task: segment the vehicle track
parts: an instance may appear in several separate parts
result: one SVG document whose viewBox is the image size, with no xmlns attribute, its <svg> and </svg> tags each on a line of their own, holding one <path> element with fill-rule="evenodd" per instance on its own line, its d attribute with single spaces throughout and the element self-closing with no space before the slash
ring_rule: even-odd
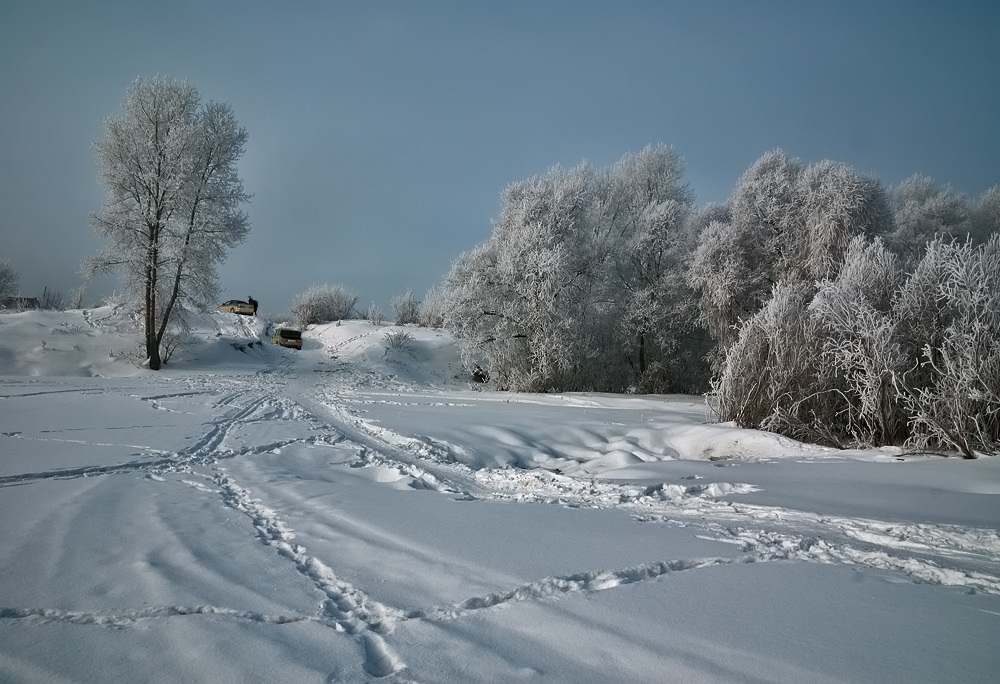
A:
<svg viewBox="0 0 1000 684">
<path fill-rule="evenodd" d="M 641 486 L 591 478 L 581 479 L 542 470 L 494 469 L 475 471 L 449 457 L 454 446 L 372 428 L 342 409 L 328 391 L 309 392 L 288 372 L 280 368 L 242 378 L 202 378 L 186 381 L 184 391 L 129 395 L 158 407 L 164 401 L 209 396 L 219 415 L 207 421 L 203 432 L 178 452 L 156 454 L 159 458 L 18 474 L 0 478 L 0 487 L 29 486 L 38 480 L 112 476 L 140 473 L 165 486 L 183 485 L 195 488 L 246 518 L 248 537 L 273 549 L 297 576 L 306 578 L 321 598 L 314 614 L 293 612 L 272 615 L 225 606 L 148 606 L 109 611 L 82 611 L 33 606 L 0 607 L 0 619 L 25 624 L 44 622 L 122 628 L 152 620 L 190 618 L 248 621 L 277 626 L 306 621 L 325 626 L 340 638 L 355 639 L 359 656 L 358 671 L 379 679 L 400 673 L 407 667 L 392 647 L 393 632 L 410 621 L 451 621 L 524 602 L 556 600 L 641 582 L 660 581 L 672 574 L 733 564 L 796 561 L 872 568 L 909 577 L 912 581 L 958 586 L 973 592 L 1000 594 L 1000 538 L 995 531 L 955 526 L 904 524 L 812 513 L 731 501 L 726 497 L 753 494 L 751 485 L 716 487 L 706 484 Z M 225 470 L 227 461 L 266 453 L 295 444 L 351 445 L 357 453 L 353 467 L 394 467 L 421 487 L 462 499 L 537 503 L 626 511 L 641 522 L 690 526 L 702 537 L 740 546 L 740 555 L 699 558 L 652 559 L 647 563 L 621 568 L 588 568 L 566 575 L 545 577 L 449 604 L 405 609 L 383 603 L 337 574 L 337 558 L 315 554 L 278 511 L 256 496 L 250 484 L 240 482 Z M 276 420 L 304 424 L 299 437 L 235 447 L 234 435 L 247 427 Z"/>
</svg>

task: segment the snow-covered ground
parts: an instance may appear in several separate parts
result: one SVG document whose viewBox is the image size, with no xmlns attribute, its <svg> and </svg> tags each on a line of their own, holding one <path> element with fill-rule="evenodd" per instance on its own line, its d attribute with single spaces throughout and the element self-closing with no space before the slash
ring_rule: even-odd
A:
<svg viewBox="0 0 1000 684">
<path fill-rule="evenodd" d="M 7 682 L 750 682 L 998 682 L 1000 674 L 1000 459 L 963 460 L 906 455 L 896 450 L 838 452 L 709 422 L 701 398 L 684 396 L 524 395 L 485 392 L 463 373 L 453 341 L 444 332 L 408 327 L 408 348 L 387 350 L 386 333 L 400 329 L 357 321 L 309 329 L 301 352 L 271 346 L 263 322 L 222 313 L 198 317 L 194 339 L 158 374 L 135 366 L 136 338 L 116 311 L 102 308 L 85 311 L 0 313 L 0 681 Z"/>
</svg>

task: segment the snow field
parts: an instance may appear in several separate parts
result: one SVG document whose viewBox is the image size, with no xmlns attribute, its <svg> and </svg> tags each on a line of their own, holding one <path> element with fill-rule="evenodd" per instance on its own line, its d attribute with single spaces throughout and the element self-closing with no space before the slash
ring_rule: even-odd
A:
<svg viewBox="0 0 1000 684">
<path fill-rule="evenodd" d="M 33 373 L 0 376 L 0 679 L 11 681 L 611 682 L 616 681 L 993 681 L 1000 668 L 1000 541 L 997 530 L 1000 469 L 993 458 L 972 462 L 908 456 L 890 451 L 833 452 L 760 433 L 708 424 L 699 398 L 584 395 L 505 395 L 479 391 L 457 369 L 454 348 L 442 333 L 411 328 L 418 352 L 386 353 L 381 329 L 360 321 L 309 329 L 303 353 L 257 344 L 266 331 L 252 320 L 213 314 L 196 331 L 197 341 L 159 375 L 118 361 L 116 377 L 52 375 L 43 363 Z M 31 313 L 12 323 L 0 315 L 0 359 L 18 355 L 34 342 L 19 335 Z M 112 329 L 93 327 L 94 349 Z"/>
</svg>

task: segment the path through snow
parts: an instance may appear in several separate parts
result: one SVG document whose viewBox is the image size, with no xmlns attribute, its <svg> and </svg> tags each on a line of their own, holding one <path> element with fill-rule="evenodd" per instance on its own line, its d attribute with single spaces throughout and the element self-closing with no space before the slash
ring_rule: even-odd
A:
<svg viewBox="0 0 1000 684">
<path fill-rule="evenodd" d="M 964 615 L 964 638 L 945 639 L 956 651 L 935 667 L 924 656 L 892 672 L 928 682 L 956 669 L 951 657 L 964 657 L 958 678 L 968 682 L 997 671 L 996 637 L 1000 635 L 1000 538 L 996 529 L 998 469 L 985 460 L 958 487 L 970 525 L 931 519 L 883 519 L 755 502 L 772 487 L 782 459 L 813 463 L 819 479 L 828 461 L 844 469 L 870 464 L 773 438 L 761 447 L 759 434 L 699 424 L 698 407 L 688 399 L 587 397 L 504 397 L 452 387 L 415 386 L 372 365 L 331 375 L 312 374 L 371 337 L 355 331 L 317 344 L 313 357 L 264 348 L 253 372 L 191 373 L 123 378 L 0 378 L 0 499 L 4 537 L 0 552 L 0 675 L 10 681 L 111 676 L 171 680 L 179 673 L 158 670 L 170 656 L 151 652 L 143 634 L 162 634 L 198 654 L 180 673 L 185 680 L 238 681 L 264 673 L 298 680 L 369 681 L 635 680 L 666 667 L 664 680 L 744 681 L 851 680 L 870 673 L 863 657 L 817 668 L 839 645 L 809 643 L 816 653 L 802 652 L 761 637 L 681 637 L 670 617 L 643 615 L 670 595 L 670 577 L 739 578 L 726 570 L 778 564 L 799 569 L 788 584 L 794 588 L 810 567 L 842 568 L 854 577 L 886 580 L 869 598 L 882 605 L 910 597 L 903 619 Z M 107 653 L 132 642 L 150 660 L 109 666 Z M 812 572 L 818 602 L 844 575 Z M 587 624 L 603 646 L 564 642 Z M 180 620 L 198 622 L 197 637 L 182 637 L 171 626 Z M 772 588 L 761 574 L 747 572 L 742 579 L 754 591 Z M 86 631 L 100 627 L 133 634 L 116 640 Z M 56 638 L 80 645 L 64 653 L 42 643 Z M 719 460 L 678 461 L 691 448 Z M 930 478 L 902 492 L 934 492 Z M 730 604 L 727 609 L 752 625 L 755 617 Z M 864 604 L 863 595 L 842 600 L 853 610 Z M 908 647 L 907 653 L 924 651 L 936 638 Z M 920 463 L 882 464 L 883 468 L 920 468 Z M 905 624 L 900 631 L 917 640 L 921 631 Z M 620 612 L 642 595 L 647 606 Z M 674 635 L 673 647 L 661 641 L 660 628 Z M 254 646 L 275 659 L 263 665 Z M 848 644 L 865 649 L 864 634 Z M 827 615 L 838 625 L 853 618 Z M 919 595 L 901 586 L 928 587 Z"/>
</svg>

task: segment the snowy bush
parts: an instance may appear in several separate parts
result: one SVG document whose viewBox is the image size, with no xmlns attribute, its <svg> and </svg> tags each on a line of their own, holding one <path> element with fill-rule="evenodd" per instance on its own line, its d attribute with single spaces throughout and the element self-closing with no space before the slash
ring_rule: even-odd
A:
<svg viewBox="0 0 1000 684">
<path fill-rule="evenodd" d="M 46 285 L 43 289 L 43 294 L 39 301 L 39 308 L 43 310 L 48 310 L 61 311 L 66 309 L 65 300 L 61 291 L 51 290 Z"/>
<path fill-rule="evenodd" d="M 759 427 L 803 439 L 854 446 L 905 445 L 922 450 L 958 451 L 967 456 L 1000 450 L 1000 236 L 995 235 L 983 246 L 941 238 L 928 243 L 923 257 L 908 277 L 899 258 L 879 241 L 857 236 L 849 246 L 837 277 L 819 282 L 814 290 L 809 283 L 779 283 L 764 307 L 741 326 L 736 341 L 728 348 L 711 396 L 720 417 L 746 427 Z"/>
<path fill-rule="evenodd" d="M 382 335 L 386 345 L 386 351 L 410 351 L 414 338 L 409 332 L 401 330 L 393 330 Z"/>
<path fill-rule="evenodd" d="M 395 325 L 415 324 L 419 323 L 420 317 L 420 303 L 410 289 L 405 294 L 400 296 L 394 297 L 391 301 L 395 317 Z"/>
<path fill-rule="evenodd" d="M 366 311 L 365 317 L 368 321 L 377 326 L 381 324 L 384 319 L 384 313 L 374 302 L 371 303 Z"/>
<path fill-rule="evenodd" d="M 444 313 L 446 305 L 446 296 L 442 289 L 438 288 L 432 288 L 426 294 L 420 307 L 419 318 L 419 325 L 435 329 L 443 327 L 445 322 L 444 317 Z"/>
<path fill-rule="evenodd" d="M 985 245 L 973 246 L 970 242 L 960 243 L 938 239 L 929 244 L 922 262 L 911 280 L 919 278 L 920 282 L 905 288 L 899 299 L 900 315 L 910 319 L 904 328 L 911 337 L 910 344 L 923 342 L 916 367 L 898 381 L 901 395 L 910 415 L 911 429 L 910 443 L 920 448 L 951 447 L 970 457 L 977 452 L 996 452 L 1000 447 L 1000 235 L 994 234 Z"/>
<path fill-rule="evenodd" d="M 305 327 L 311 324 L 343 320 L 351 318 L 358 299 L 358 295 L 339 284 L 333 285 L 315 286 L 296 296 L 292 306 L 292 313 L 300 327 Z"/>
<path fill-rule="evenodd" d="M 807 310 L 813 289 L 802 283 L 778 283 L 764 307 L 750 318 L 740 329 L 736 340 L 727 350 L 723 371 L 713 384 L 712 397 L 715 409 L 723 421 L 733 421 L 742 426 L 762 427 L 777 420 L 793 421 L 804 426 L 814 421 L 809 408 L 802 402 L 814 394 L 819 353 L 815 331 Z"/>
<path fill-rule="evenodd" d="M 69 299 L 69 308 L 76 310 L 82 309 L 85 295 L 85 286 L 81 285 L 70 292 Z"/>
<path fill-rule="evenodd" d="M 986 242 L 993 234 L 1000 233 L 1000 184 L 987 189 L 973 207 L 971 213 L 971 237 L 976 244 Z"/>
<path fill-rule="evenodd" d="M 874 445 L 899 443 L 906 437 L 906 422 L 894 380 L 907 369 L 908 359 L 905 348 L 898 336 L 898 328 L 891 306 L 892 293 L 899 288 L 903 275 L 898 259 L 884 247 L 880 240 L 871 241 L 859 236 L 852 241 L 839 274 L 835 280 L 822 282 L 808 310 L 820 327 L 824 363 L 817 379 L 816 391 L 829 393 L 826 414 L 820 417 L 837 432 L 857 444 Z"/>
</svg>

